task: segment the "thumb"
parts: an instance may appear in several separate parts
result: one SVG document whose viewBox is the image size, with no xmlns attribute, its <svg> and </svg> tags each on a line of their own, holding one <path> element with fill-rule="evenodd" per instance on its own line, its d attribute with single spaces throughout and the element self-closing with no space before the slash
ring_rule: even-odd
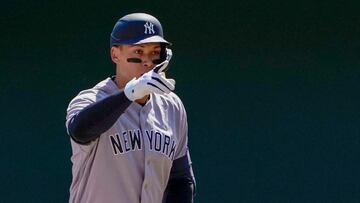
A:
<svg viewBox="0 0 360 203">
<path fill-rule="evenodd" d="M 160 72 L 159 75 L 165 78 L 166 78 L 166 76 L 165 72 Z"/>
<path fill-rule="evenodd" d="M 167 79 L 174 87 L 176 83 L 176 81 L 174 79 Z"/>
<path fill-rule="evenodd" d="M 166 78 L 166 76 L 165 72 L 163 72 L 159 73 L 160 76 L 167 79 L 174 87 L 176 83 L 176 81 L 174 79 L 170 78 Z"/>
</svg>

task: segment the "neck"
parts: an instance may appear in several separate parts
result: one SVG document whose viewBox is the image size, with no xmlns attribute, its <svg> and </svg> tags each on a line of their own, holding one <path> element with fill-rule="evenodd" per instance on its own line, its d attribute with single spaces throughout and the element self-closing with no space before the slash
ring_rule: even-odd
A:
<svg viewBox="0 0 360 203">
<path fill-rule="evenodd" d="M 147 95 L 142 98 L 135 101 L 136 102 L 139 104 L 144 106 L 148 100 L 150 96 L 151 95 Z"/>
<path fill-rule="evenodd" d="M 124 88 L 127 82 L 121 79 L 122 78 L 118 76 L 120 75 L 116 75 L 115 82 L 118 88 L 120 89 Z"/>
</svg>

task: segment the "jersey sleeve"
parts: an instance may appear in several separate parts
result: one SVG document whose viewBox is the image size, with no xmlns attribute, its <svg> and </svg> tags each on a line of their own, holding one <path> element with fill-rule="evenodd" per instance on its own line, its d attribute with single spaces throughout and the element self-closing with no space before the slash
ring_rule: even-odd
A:
<svg viewBox="0 0 360 203">
<path fill-rule="evenodd" d="M 70 102 L 70 103 L 67 109 L 66 123 L 65 123 L 68 135 L 69 133 L 69 123 L 74 116 L 76 115 L 83 109 L 87 106 L 93 103 L 94 103 L 101 98 L 101 95 L 98 90 L 85 90 L 81 92 Z"/>
</svg>

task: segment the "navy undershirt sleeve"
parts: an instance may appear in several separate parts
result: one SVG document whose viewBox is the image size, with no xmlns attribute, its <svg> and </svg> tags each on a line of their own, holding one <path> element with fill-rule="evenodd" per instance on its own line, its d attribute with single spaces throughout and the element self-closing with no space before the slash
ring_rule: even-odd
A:
<svg viewBox="0 0 360 203">
<path fill-rule="evenodd" d="M 187 154 L 179 159 L 174 160 L 171 170 L 169 179 L 168 184 L 164 193 L 163 202 L 161 203 L 193 203 L 193 199 L 195 194 L 196 185 L 190 161 Z"/>
<path fill-rule="evenodd" d="M 86 144 L 93 140 L 97 138 L 104 132 L 110 128 L 116 121 L 119 117 L 129 106 L 132 102 L 126 96 L 123 92 L 119 92 L 103 99 L 88 106 L 81 110 L 77 115 L 73 116 L 68 125 L 68 131 L 73 140 L 78 143 L 82 144 Z"/>
</svg>

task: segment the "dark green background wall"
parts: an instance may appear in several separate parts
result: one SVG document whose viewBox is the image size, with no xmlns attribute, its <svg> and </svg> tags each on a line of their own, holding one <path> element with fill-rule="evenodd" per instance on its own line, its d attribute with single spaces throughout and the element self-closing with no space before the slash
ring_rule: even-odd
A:
<svg viewBox="0 0 360 203">
<path fill-rule="evenodd" d="M 66 107 L 71 98 L 81 90 L 92 86 L 115 71 L 109 57 L 109 33 L 119 17 L 131 12 L 148 12 L 158 17 L 165 28 L 166 38 L 173 42 L 174 56 L 170 73 L 177 81 L 176 92 L 183 100 L 188 112 L 190 133 L 189 140 L 198 187 L 196 202 L 360 202 L 360 144 L 359 109 L 360 71 L 359 50 L 360 22 L 358 1 L 335 2 L 331 1 L 221 1 L 215 2 L 201 1 L 185 2 L 165 1 L 83 1 L 23 1 L 16 0 L 1 3 L 0 57 L 1 131 L 0 202 L 66 202 L 71 179 L 70 144 L 64 127 Z"/>
</svg>

